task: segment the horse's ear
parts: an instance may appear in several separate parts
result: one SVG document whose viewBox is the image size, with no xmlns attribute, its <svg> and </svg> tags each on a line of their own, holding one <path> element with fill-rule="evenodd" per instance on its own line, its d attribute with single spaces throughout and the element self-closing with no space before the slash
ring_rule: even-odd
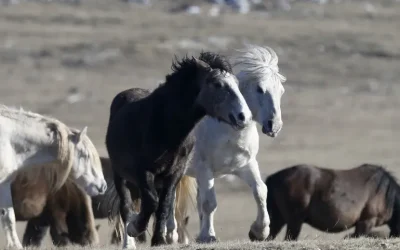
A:
<svg viewBox="0 0 400 250">
<path fill-rule="evenodd" d="M 208 70 L 212 70 L 211 69 L 210 65 L 205 62 L 202 60 L 195 57 L 192 57 L 195 61 L 197 64 L 198 65 L 203 68 Z"/>
<path fill-rule="evenodd" d="M 98 232 L 101 225 L 99 224 L 98 223 L 95 227 Z"/>
<path fill-rule="evenodd" d="M 84 136 L 86 136 L 87 132 L 87 126 L 86 126 L 82 129 L 83 130 L 79 132 L 78 136 L 77 140 L 78 138 L 77 142 L 81 142 Z"/>
</svg>

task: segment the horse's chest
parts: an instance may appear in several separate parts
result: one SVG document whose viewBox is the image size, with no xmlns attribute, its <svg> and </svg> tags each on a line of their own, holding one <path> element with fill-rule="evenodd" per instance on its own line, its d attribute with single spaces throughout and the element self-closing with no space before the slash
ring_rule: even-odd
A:
<svg viewBox="0 0 400 250">
<path fill-rule="evenodd" d="M 220 144 L 217 148 L 212 154 L 212 157 L 210 166 L 214 173 L 218 174 L 222 174 L 229 173 L 238 169 L 246 165 L 247 165 L 253 154 L 252 153 L 253 150 L 250 144 L 244 143 L 237 143 L 237 141 L 232 141 L 228 139 L 225 143 Z"/>
</svg>

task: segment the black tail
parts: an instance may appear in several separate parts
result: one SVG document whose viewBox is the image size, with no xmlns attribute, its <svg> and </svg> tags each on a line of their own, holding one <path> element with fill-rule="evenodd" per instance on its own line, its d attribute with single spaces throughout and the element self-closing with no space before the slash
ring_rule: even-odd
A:
<svg viewBox="0 0 400 250">
<path fill-rule="evenodd" d="M 114 182 L 111 182 L 108 186 L 106 193 L 104 195 L 104 201 L 106 206 L 102 206 L 103 208 L 106 207 L 107 215 L 108 219 L 110 222 L 114 221 L 117 216 L 120 216 L 120 199 L 115 187 Z"/>
<path fill-rule="evenodd" d="M 267 207 L 268 213 L 271 219 L 273 218 L 280 217 L 281 219 L 282 215 L 280 213 L 278 205 L 276 201 L 276 188 L 279 187 L 279 180 L 278 176 L 275 174 L 267 177 L 265 181 L 268 190 L 267 199 Z"/>
</svg>

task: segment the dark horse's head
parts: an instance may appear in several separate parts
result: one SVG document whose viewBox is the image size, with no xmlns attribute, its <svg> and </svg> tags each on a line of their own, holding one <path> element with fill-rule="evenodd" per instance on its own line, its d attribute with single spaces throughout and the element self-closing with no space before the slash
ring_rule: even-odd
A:
<svg viewBox="0 0 400 250">
<path fill-rule="evenodd" d="M 247 104 L 238 87 L 238 80 L 232 72 L 231 66 L 225 58 L 217 54 L 209 52 L 202 52 L 199 58 L 190 58 L 186 57 L 179 61 L 175 61 L 172 66 L 174 74 L 167 76 L 167 80 L 180 72 L 184 72 L 192 78 L 196 76 L 196 85 L 199 89 L 196 100 L 196 104 L 204 110 L 206 114 L 230 125 L 235 128 L 239 129 L 243 128 L 248 124 L 252 117 L 251 112 Z"/>
</svg>

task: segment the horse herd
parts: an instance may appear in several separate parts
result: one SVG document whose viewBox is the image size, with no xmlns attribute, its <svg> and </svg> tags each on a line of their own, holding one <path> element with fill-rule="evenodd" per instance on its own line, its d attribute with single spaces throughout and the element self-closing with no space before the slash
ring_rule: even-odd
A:
<svg viewBox="0 0 400 250">
<path fill-rule="evenodd" d="M 153 91 L 139 88 L 127 89 L 117 94 L 111 102 L 109 120 L 105 140 L 109 158 L 100 156 L 88 136 L 86 127 L 81 131 L 69 127 L 55 118 L 4 106 L 0 107 L 0 197 L 1 219 L 8 248 L 40 245 L 49 227 L 54 245 L 61 246 L 68 244 L 95 245 L 99 242 L 95 218 L 107 218 L 115 223 L 111 242 L 117 244 L 122 242 L 123 248 L 135 248 L 135 238 L 142 242 L 146 240 L 146 231 L 151 216 L 155 216 L 151 246 L 189 242 L 186 226 L 188 222 L 187 210 L 191 203 L 192 197 L 196 196 L 200 225 L 196 242 L 205 243 L 217 241 L 213 220 L 217 205 L 213 179 L 229 174 L 234 174 L 246 182 L 252 189 L 258 212 L 247 236 L 253 241 L 273 240 L 286 223 L 287 227 L 286 240 L 298 239 L 302 223 L 307 223 L 318 229 L 331 232 L 339 232 L 355 226 L 355 237 L 366 234 L 375 226 L 389 224 L 392 236 L 400 236 L 400 188 L 393 176 L 382 167 L 368 164 L 347 170 L 333 170 L 305 165 L 298 165 L 280 171 L 262 180 L 256 158 L 259 148 L 259 136 L 256 124 L 261 124 L 263 133 L 271 137 L 277 136 L 283 126 L 280 105 L 286 79 L 279 71 L 277 54 L 272 48 L 251 45 L 237 52 L 230 60 L 216 53 L 202 52 L 199 57 L 188 57 L 172 62 L 172 73 L 166 76 L 165 82 Z M 21 244 L 16 232 L 16 221 L 28 221 Z"/>
</svg>

